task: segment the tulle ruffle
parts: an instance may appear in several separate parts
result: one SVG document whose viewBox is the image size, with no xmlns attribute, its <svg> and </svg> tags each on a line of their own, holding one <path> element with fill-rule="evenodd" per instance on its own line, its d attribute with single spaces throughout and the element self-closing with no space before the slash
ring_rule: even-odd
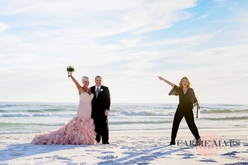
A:
<svg viewBox="0 0 248 165">
<path fill-rule="evenodd" d="M 93 119 L 89 119 L 85 120 L 83 117 L 73 117 L 67 124 L 55 131 L 47 132 L 39 134 L 34 137 L 32 141 L 33 144 L 49 144 L 47 145 L 54 144 L 72 144 L 76 145 L 83 144 L 94 144 L 95 142 L 95 138 L 96 134 L 94 130 L 95 128 L 94 124 Z"/>
</svg>

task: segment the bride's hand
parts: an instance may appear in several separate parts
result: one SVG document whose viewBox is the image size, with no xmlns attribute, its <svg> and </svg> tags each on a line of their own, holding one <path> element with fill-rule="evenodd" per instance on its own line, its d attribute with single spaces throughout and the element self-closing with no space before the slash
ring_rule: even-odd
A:
<svg viewBox="0 0 248 165">
<path fill-rule="evenodd" d="M 160 76 L 157 76 L 160 80 L 164 80 L 165 79 Z"/>
</svg>

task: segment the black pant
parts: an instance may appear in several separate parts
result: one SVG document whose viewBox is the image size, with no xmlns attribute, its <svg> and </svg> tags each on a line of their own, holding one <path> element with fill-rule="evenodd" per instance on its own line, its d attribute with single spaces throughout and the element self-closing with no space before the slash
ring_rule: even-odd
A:
<svg viewBox="0 0 248 165">
<path fill-rule="evenodd" d="M 193 113 L 192 108 L 177 108 L 177 110 L 175 114 L 172 128 L 171 137 L 171 142 L 175 142 L 175 141 L 177 134 L 180 123 L 183 117 L 185 117 L 187 124 L 189 128 L 194 136 L 196 140 L 200 139 L 199 133 L 194 121 L 194 117 Z"/>
<path fill-rule="evenodd" d="M 95 129 L 96 135 L 97 133 L 96 137 L 96 141 L 99 142 L 100 142 L 100 141 L 102 137 L 102 142 L 103 144 L 107 144 L 109 140 L 109 133 L 108 122 L 108 118 L 109 117 L 105 116 L 100 118 L 98 117 L 99 118 L 94 118 Z"/>
</svg>

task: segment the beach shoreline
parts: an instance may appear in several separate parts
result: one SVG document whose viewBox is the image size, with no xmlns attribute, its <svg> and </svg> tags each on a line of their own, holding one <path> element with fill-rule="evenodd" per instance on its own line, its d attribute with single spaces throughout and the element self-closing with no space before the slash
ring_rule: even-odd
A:
<svg viewBox="0 0 248 165">
<path fill-rule="evenodd" d="M 216 153 L 210 156 L 204 155 L 208 150 L 194 146 L 187 145 L 183 142 L 194 140 L 193 136 L 189 130 L 185 129 L 179 129 L 177 139 L 179 143 L 173 146 L 168 145 L 170 140 L 170 130 L 152 131 L 114 131 L 110 132 L 110 144 L 108 145 L 99 144 L 93 145 L 34 145 L 30 143 L 35 133 L 25 134 L 4 134 L 0 135 L 0 165 L 13 164 L 93 164 L 171 164 L 178 164 L 184 162 L 184 164 L 205 164 L 206 162 L 210 164 L 235 164 L 239 163 L 248 164 L 248 160 L 247 156 L 248 152 L 248 141 L 247 128 L 235 128 L 231 129 L 218 129 L 198 130 L 203 138 L 210 134 L 210 136 L 217 135 L 222 142 L 226 141 L 235 140 L 240 142 L 234 146 L 221 146 Z"/>
</svg>

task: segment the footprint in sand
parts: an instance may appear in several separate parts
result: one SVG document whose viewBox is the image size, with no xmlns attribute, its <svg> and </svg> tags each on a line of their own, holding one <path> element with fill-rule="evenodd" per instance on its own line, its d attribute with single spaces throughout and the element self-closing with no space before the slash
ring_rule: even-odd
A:
<svg viewBox="0 0 248 165">
<path fill-rule="evenodd" d="M 102 156 L 97 158 L 106 159 L 115 159 L 119 157 L 117 156 L 112 155 L 108 155 L 106 156 Z"/>
<path fill-rule="evenodd" d="M 19 156 L 24 154 L 22 153 L 11 153 L 8 155 L 15 156 Z"/>
<path fill-rule="evenodd" d="M 205 159 L 203 160 L 198 160 L 201 162 L 210 162 L 208 163 L 213 162 L 218 162 L 212 159 Z"/>
<path fill-rule="evenodd" d="M 244 143 L 243 145 L 246 146 L 248 146 L 248 143 Z"/>
<path fill-rule="evenodd" d="M 107 154 L 105 153 L 107 153 L 111 154 L 115 152 L 112 151 L 105 151 L 101 153 Z"/>
<path fill-rule="evenodd" d="M 69 158 L 56 155 L 55 156 L 54 154 L 53 159 L 66 160 L 70 161 L 73 160 Z"/>
<path fill-rule="evenodd" d="M 228 156 L 233 155 L 235 155 L 240 152 L 235 151 L 231 151 L 233 152 L 230 152 L 222 154 L 223 155 Z"/>
<path fill-rule="evenodd" d="M 112 160 L 108 160 L 108 161 L 99 162 L 98 165 L 108 165 L 106 164 L 112 165 L 116 164 L 116 162 Z"/>
</svg>

